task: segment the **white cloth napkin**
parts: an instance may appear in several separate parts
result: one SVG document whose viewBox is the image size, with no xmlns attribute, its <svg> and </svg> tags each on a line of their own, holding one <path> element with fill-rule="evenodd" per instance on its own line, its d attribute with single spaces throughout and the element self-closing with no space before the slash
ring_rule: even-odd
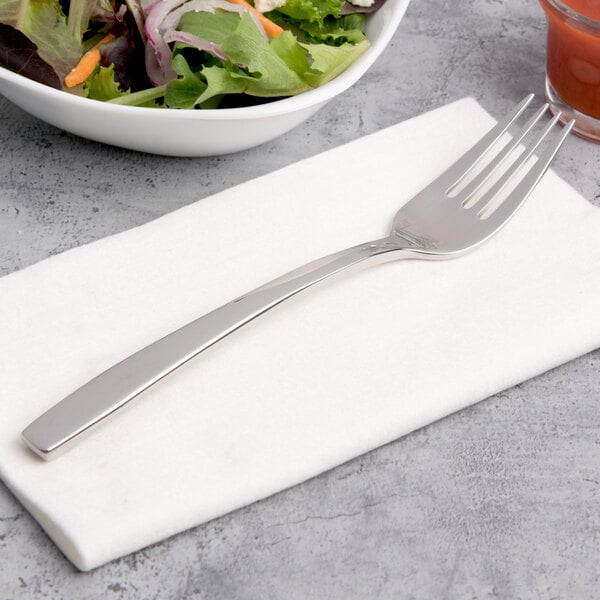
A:
<svg viewBox="0 0 600 600">
<path fill-rule="evenodd" d="M 600 345 L 600 213 L 550 171 L 512 223 L 475 253 L 447 262 L 400 261 L 372 267 L 300 295 L 222 341 L 138 398 L 130 408 L 55 462 L 44 463 L 22 446 L 19 432 L 34 418 L 93 376 L 148 343 L 238 295 L 313 258 L 384 235 L 397 208 L 445 168 L 494 123 L 473 99 L 466 99 L 200 201 L 140 227 L 56 256 L 0 280 L 0 415 L 0 476 L 77 568 L 87 570 L 284 489 Z"/>
</svg>

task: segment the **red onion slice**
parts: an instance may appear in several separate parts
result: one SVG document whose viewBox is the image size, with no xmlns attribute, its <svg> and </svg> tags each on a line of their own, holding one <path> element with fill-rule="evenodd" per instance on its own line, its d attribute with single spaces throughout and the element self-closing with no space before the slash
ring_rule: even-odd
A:
<svg viewBox="0 0 600 600">
<path fill-rule="evenodd" d="M 162 22 L 169 12 L 182 4 L 186 0 L 159 0 L 151 6 L 146 18 L 144 29 L 147 39 L 145 56 L 146 68 L 149 79 L 155 86 L 159 86 L 176 77 L 177 75 L 173 69 L 171 63 L 171 50 L 168 45 L 164 40 L 159 28 Z"/>
<path fill-rule="evenodd" d="M 171 30 L 165 34 L 164 39 L 167 43 L 172 42 L 181 42 L 194 47 L 200 50 L 207 51 L 224 60 L 229 60 L 229 58 L 226 54 L 222 52 L 219 45 L 194 35 L 186 32 Z"/>
</svg>

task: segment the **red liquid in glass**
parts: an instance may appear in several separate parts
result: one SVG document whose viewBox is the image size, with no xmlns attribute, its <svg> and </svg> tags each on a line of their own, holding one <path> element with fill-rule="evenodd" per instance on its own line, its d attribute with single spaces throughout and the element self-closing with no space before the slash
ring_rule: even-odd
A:
<svg viewBox="0 0 600 600">
<path fill-rule="evenodd" d="M 562 100 L 573 108 L 592 117 L 600 118 L 600 0 L 563 0 L 564 4 L 583 15 L 597 21 L 596 27 L 583 26 L 560 12 L 545 0 L 540 0 L 548 19 L 547 56 L 547 74 L 552 86 Z"/>
</svg>

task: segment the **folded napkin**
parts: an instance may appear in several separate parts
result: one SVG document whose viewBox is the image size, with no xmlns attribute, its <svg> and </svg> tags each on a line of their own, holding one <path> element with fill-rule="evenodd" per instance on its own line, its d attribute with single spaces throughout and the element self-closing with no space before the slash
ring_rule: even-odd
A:
<svg viewBox="0 0 600 600">
<path fill-rule="evenodd" d="M 212 196 L 130 231 L 58 255 L 0 280 L 0 362 L 3 374 L 0 395 L 0 476 L 66 555 L 80 570 L 87 570 L 284 489 L 600 345 L 600 213 L 550 171 L 512 223 L 476 252 L 448 262 L 400 261 L 372 267 L 302 293 L 217 344 L 139 397 L 129 408 L 55 462 L 43 463 L 22 445 L 19 432 L 35 417 L 98 373 L 147 344 L 221 304 L 305 262 L 334 251 L 384 235 L 397 208 L 444 169 L 494 123 L 473 99 L 466 99 Z"/>
</svg>

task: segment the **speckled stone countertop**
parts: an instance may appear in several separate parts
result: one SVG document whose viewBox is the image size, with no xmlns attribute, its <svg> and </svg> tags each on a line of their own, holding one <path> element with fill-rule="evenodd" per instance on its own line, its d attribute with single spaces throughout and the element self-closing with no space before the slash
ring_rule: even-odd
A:
<svg viewBox="0 0 600 600">
<path fill-rule="evenodd" d="M 301 485 L 86 574 L 77 573 L 5 487 L 0 484 L 0 600 L 35 599 L 295 599 L 556 599 L 600 598 L 600 353 L 596 351 L 368 454 Z M 0 276 L 64 250 L 134 226 L 243 181 L 471 94 L 497 118 L 530 90 L 543 97 L 546 23 L 537 1 L 479 0 L 413 0 L 393 41 L 378 62 L 359 83 L 304 124 L 278 140 L 236 155 L 201 159 L 178 159 L 150 156 L 104 146 L 72 136 L 39 121 L 0 98 Z M 553 168 L 590 201 L 600 205 L 600 147 L 573 137 L 559 155 Z"/>
</svg>

